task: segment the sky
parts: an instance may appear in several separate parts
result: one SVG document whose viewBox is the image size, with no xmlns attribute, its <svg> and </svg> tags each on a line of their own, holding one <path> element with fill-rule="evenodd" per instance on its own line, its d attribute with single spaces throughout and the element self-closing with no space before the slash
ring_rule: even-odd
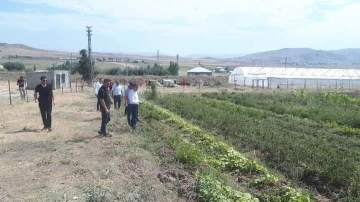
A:
<svg viewBox="0 0 360 202">
<path fill-rule="evenodd" d="M 244 54 L 284 48 L 310 48 L 328 50 L 360 47 L 360 27 L 357 22 L 360 17 L 360 0 L 220 0 L 184 0 L 178 1 L 164 0 L 0 0 L 0 43 L 16 43 L 38 48 L 78 52 L 79 49 L 87 48 L 86 26 L 92 26 L 93 33 L 92 40 L 92 50 L 96 52 L 139 53 L 155 53 L 159 50 L 160 54 L 175 55 L 207 54 L 209 55 Z"/>
</svg>

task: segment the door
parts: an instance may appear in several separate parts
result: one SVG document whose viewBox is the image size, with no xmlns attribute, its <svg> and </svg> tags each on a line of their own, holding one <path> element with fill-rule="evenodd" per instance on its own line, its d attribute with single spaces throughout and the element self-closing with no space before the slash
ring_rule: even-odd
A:
<svg viewBox="0 0 360 202">
<path fill-rule="evenodd" d="M 59 89 L 61 86 L 60 81 L 61 83 L 61 79 L 60 74 L 56 74 L 56 84 L 55 89 Z"/>
</svg>

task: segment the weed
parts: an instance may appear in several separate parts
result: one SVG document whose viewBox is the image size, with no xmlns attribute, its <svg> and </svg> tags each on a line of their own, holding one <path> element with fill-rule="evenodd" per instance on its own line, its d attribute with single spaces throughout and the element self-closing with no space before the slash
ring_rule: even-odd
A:
<svg viewBox="0 0 360 202">
<path fill-rule="evenodd" d="M 107 202 L 108 200 L 106 196 L 107 190 L 104 189 L 100 186 L 94 186 L 86 189 L 85 192 L 87 196 L 85 201 L 88 202 Z"/>
</svg>

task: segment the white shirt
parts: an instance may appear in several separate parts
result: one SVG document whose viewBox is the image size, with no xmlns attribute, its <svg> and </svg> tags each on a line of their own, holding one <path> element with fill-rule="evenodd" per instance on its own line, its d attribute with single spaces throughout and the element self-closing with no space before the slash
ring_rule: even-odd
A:
<svg viewBox="0 0 360 202">
<path fill-rule="evenodd" d="M 129 102 L 129 104 L 139 104 L 139 100 L 137 91 L 134 91 L 132 88 L 129 92 L 128 96 Z"/>
<path fill-rule="evenodd" d="M 116 95 L 122 95 L 122 89 L 120 85 L 113 85 L 112 89 L 114 97 Z"/>
<path fill-rule="evenodd" d="M 95 82 L 93 88 L 95 94 L 97 95 L 99 90 L 102 86 L 103 85 L 98 82 Z"/>
</svg>

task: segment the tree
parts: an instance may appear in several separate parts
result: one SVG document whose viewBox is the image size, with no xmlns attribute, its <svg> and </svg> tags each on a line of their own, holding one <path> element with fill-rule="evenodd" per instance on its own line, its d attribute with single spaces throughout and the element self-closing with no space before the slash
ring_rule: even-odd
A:
<svg viewBox="0 0 360 202">
<path fill-rule="evenodd" d="M 54 64 L 50 67 L 46 69 L 50 71 L 59 70 L 64 70 L 71 71 L 72 73 L 73 69 L 73 68 L 69 60 L 68 60 L 64 63 L 58 64 Z"/>
<path fill-rule="evenodd" d="M 85 81 L 90 82 L 92 78 L 91 75 L 91 73 L 92 73 L 94 77 L 98 74 L 99 74 L 99 72 L 98 70 L 94 68 L 95 63 L 93 60 L 91 67 L 90 64 L 90 58 L 88 57 L 87 50 L 85 49 L 83 49 L 79 51 L 79 53 L 81 56 L 78 64 L 74 69 L 73 73 L 77 72 L 82 75 L 82 77 Z M 91 72 L 90 71 L 91 69 Z"/>
<path fill-rule="evenodd" d="M 172 61 L 170 61 L 170 66 L 168 67 L 168 71 L 170 75 L 175 76 L 177 76 L 179 71 L 179 67 L 178 64 Z"/>
<path fill-rule="evenodd" d="M 6 62 L 4 63 L 3 64 L 4 68 L 9 71 L 24 71 L 25 69 L 25 65 L 23 63 L 19 62 Z"/>
</svg>

